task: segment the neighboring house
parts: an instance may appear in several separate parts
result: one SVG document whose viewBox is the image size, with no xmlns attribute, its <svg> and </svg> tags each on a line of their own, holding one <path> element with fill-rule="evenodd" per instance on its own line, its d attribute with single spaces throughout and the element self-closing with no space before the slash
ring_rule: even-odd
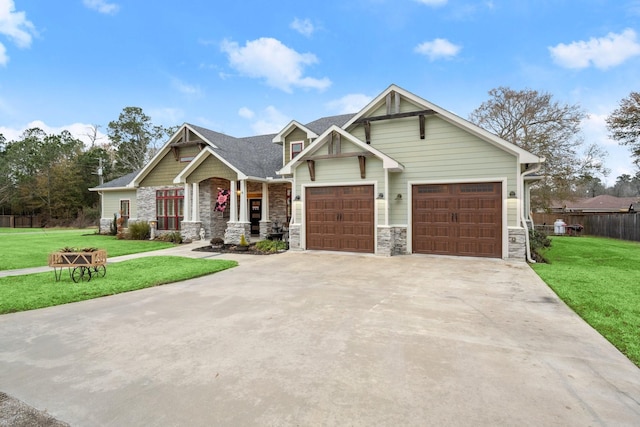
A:
<svg viewBox="0 0 640 427">
<path fill-rule="evenodd" d="M 554 202 L 550 208 L 552 213 L 635 213 L 640 206 L 640 196 L 632 197 L 617 197 L 609 195 L 600 195 L 592 198 L 584 198 L 573 200 Z"/>
<path fill-rule="evenodd" d="M 273 221 L 288 226 L 290 248 L 357 252 L 391 255 L 419 253 L 525 259 L 529 205 L 529 185 L 544 160 L 393 84 L 356 114 L 329 117 L 305 124 L 293 121 L 277 134 L 243 138 L 235 138 L 189 124 L 183 125 L 143 170 L 136 174 L 92 189 L 103 194 L 101 229 L 109 226 L 117 209 L 128 203 L 130 220 L 158 221 L 160 230 L 179 229 L 185 238 L 196 238 L 203 227 L 207 238 L 220 237 L 231 243 L 237 242 L 241 234 L 253 234 L 265 239 L 272 231 Z M 216 210 L 216 196 L 229 194 L 226 209 Z"/>
</svg>

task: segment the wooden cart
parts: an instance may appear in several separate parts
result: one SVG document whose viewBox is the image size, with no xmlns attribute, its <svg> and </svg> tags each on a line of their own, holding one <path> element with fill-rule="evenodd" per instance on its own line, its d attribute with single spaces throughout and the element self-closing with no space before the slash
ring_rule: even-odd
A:
<svg viewBox="0 0 640 427">
<path fill-rule="evenodd" d="M 106 274 L 106 268 L 107 254 L 105 250 L 98 250 L 90 252 L 57 252 L 49 254 L 48 265 L 54 268 L 54 272 L 56 281 L 60 280 L 63 268 L 68 268 L 70 277 L 74 282 L 85 281 L 90 281 L 93 276 L 104 277 Z"/>
</svg>

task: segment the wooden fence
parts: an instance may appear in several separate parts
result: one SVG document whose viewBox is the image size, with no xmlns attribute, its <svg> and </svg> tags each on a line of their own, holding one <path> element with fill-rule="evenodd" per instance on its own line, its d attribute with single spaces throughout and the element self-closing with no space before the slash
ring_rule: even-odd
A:
<svg viewBox="0 0 640 427">
<path fill-rule="evenodd" d="M 36 216 L 28 216 L 6 215 L 0 215 L 0 227 L 13 228 L 36 228 L 42 226 L 40 218 Z"/>
<path fill-rule="evenodd" d="M 558 219 L 562 219 L 567 225 L 574 224 L 580 224 L 584 227 L 583 234 L 627 240 L 636 241 L 640 241 L 640 213 L 624 214 L 585 214 L 563 213 L 556 213 L 552 214 L 533 214 L 533 219 L 536 227 L 540 226 L 549 232 L 553 234 L 553 224 Z"/>
</svg>

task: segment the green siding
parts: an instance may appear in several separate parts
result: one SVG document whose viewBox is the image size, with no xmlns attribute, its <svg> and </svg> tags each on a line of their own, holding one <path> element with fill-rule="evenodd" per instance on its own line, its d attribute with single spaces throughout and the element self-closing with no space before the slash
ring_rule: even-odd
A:
<svg viewBox="0 0 640 427">
<path fill-rule="evenodd" d="M 144 178 L 140 184 L 140 186 L 147 187 L 173 185 L 173 180 L 188 164 L 188 162 L 184 162 L 176 161 L 173 153 L 170 149 L 158 163 Z M 189 156 L 196 156 L 200 151 L 198 146 L 192 146 L 181 148 L 179 155 L 180 157 Z"/>
<path fill-rule="evenodd" d="M 290 161 L 290 143 L 292 142 L 303 141 L 303 149 L 307 147 L 308 143 L 307 140 L 307 136 L 306 132 L 298 128 L 296 128 L 290 133 L 285 137 L 285 142 L 283 145 L 283 150 L 284 154 L 283 165 Z"/>
<path fill-rule="evenodd" d="M 230 181 L 238 179 L 236 172 L 217 158 L 211 155 L 210 155 L 197 167 L 195 171 L 188 176 L 186 178 L 189 183 L 198 182 L 214 177 L 223 178 Z"/>
<path fill-rule="evenodd" d="M 375 122 L 371 122 L 371 140 L 373 146 L 406 166 L 403 173 L 390 173 L 390 193 L 394 199 L 396 194 L 402 194 L 402 201 L 391 203 L 390 224 L 408 224 L 407 185 L 408 181 L 437 181 L 441 182 L 466 180 L 476 180 L 486 178 L 507 178 L 506 192 L 517 191 L 517 168 L 516 157 L 489 143 L 459 128 L 436 116 L 429 116 L 426 120 L 426 139 L 419 139 L 419 123 L 416 117 Z M 517 211 L 514 204 L 507 204 L 508 226 L 517 226 Z M 364 130 L 360 127 L 353 131 L 356 137 L 364 137 Z"/>
<path fill-rule="evenodd" d="M 113 214 L 119 212 L 120 208 L 120 200 L 130 200 L 130 217 L 134 218 L 137 216 L 136 195 L 136 189 L 130 190 L 106 191 L 102 193 L 102 205 L 103 207 L 102 218 L 113 218 Z"/>
</svg>

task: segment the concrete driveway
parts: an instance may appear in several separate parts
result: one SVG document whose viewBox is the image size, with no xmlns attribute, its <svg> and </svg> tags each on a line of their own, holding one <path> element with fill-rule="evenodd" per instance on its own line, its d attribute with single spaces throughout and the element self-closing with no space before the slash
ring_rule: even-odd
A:
<svg viewBox="0 0 640 427">
<path fill-rule="evenodd" d="M 556 426 L 638 425 L 640 421 L 640 370 L 559 301 L 527 265 L 496 260 L 421 256 L 382 257 L 291 252 L 279 255 L 241 257 L 240 267 L 203 278 L 64 306 L 0 316 L 0 390 L 75 426 L 346 425 L 505 425 Z"/>
</svg>

